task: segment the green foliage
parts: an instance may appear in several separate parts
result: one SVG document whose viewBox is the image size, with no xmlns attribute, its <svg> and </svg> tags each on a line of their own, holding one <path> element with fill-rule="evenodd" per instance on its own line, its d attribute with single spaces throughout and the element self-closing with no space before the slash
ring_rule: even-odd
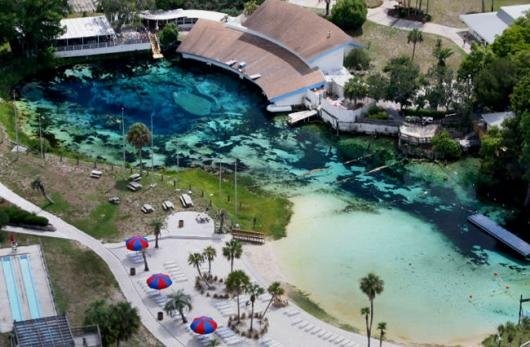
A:
<svg viewBox="0 0 530 347">
<path fill-rule="evenodd" d="M 163 49 L 167 49 L 176 46 L 177 42 L 178 42 L 179 34 L 177 26 L 173 23 L 168 23 L 168 24 L 164 26 L 164 27 L 159 34 L 160 44 Z"/>
<path fill-rule="evenodd" d="M 0 209 L 0 231 L 1 229 L 1 228 L 9 223 L 9 215 L 2 209 Z"/>
<path fill-rule="evenodd" d="M 514 88 L 511 97 L 511 102 L 512 110 L 517 114 L 521 114 L 530 112 L 530 74 L 528 74 L 517 83 Z"/>
<path fill-rule="evenodd" d="M 367 12 L 367 8 L 364 0 L 337 0 L 331 11 L 331 20 L 338 26 L 345 30 L 356 30 L 360 28 L 366 20 Z"/>
<path fill-rule="evenodd" d="M 442 44 L 442 41 L 439 37 L 436 41 L 435 46 L 433 50 L 433 56 L 436 58 L 438 67 L 445 67 L 447 59 L 449 59 L 454 53 L 453 49 L 446 47 L 445 49 Z"/>
<path fill-rule="evenodd" d="M 104 13 L 107 18 L 112 25 L 116 32 L 121 32 L 122 27 L 126 24 L 134 22 L 136 11 L 140 11 L 146 9 L 152 8 L 155 5 L 149 1 L 121 0 L 101 0 L 99 6 L 99 10 Z"/>
<path fill-rule="evenodd" d="M 482 345 L 486 347 L 505 347 L 517 345 L 521 345 L 521 342 L 528 341 L 530 340 L 530 320 L 528 317 L 524 317 L 521 321 L 521 323 L 517 325 L 511 322 L 501 325 L 497 328 L 497 332 L 491 335 L 482 341 Z M 501 339 L 498 338 L 500 335 Z"/>
<path fill-rule="evenodd" d="M 11 205 L 12 206 L 8 206 L 0 208 L 0 213 L 7 217 L 9 224 L 16 225 L 20 225 L 46 226 L 50 223 L 47 218 L 39 216 L 21 209 L 19 207 Z M 2 225 L 1 221 L 0 225 Z"/>
<path fill-rule="evenodd" d="M 346 56 L 344 60 L 344 66 L 349 69 L 360 70 L 365 70 L 369 69 L 370 65 L 370 57 L 366 49 L 359 48 L 355 48 L 350 51 Z"/>
<path fill-rule="evenodd" d="M 345 84 L 344 89 L 344 96 L 349 99 L 354 101 L 354 103 L 357 103 L 357 100 L 366 97 L 368 93 L 368 87 L 364 81 L 361 78 L 354 76 Z"/>
<path fill-rule="evenodd" d="M 492 51 L 499 57 L 506 57 L 510 55 L 514 55 L 525 50 L 526 52 L 530 51 L 530 14 L 527 14 L 526 17 L 522 17 L 506 29 L 500 36 L 496 38 L 494 42 L 491 46 Z"/>
<path fill-rule="evenodd" d="M 415 28 L 409 32 L 407 36 L 407 41 L 410 45 L 411 42 L 413 44 L 413 48 L 411 60 L 414 60 L 415 52 L 416 48 L 416 44 L 419 43 L 423 42 L 423 34 L 419 29 Z"/>
<path fill-rule="evenodd" d="M 390 60 L 389 63 L 385 66 L 383 71 L 388 75 L 388 84 L 386 90 L 386 99 L 399 103 L 400 103 L 401 107 L 406 106 L 411 104 L 420 86 L 420 72 L 418 66 L 414 64 L 408 57 L 398 57 Z"/>
<path fill-rule="evenodd" d="M 471 52 L 466 56 L 459 69 L 458 74 L 459 78 L 464 79 L 470 78 L 474 81 L 479 72 L 483 70 L 485 66 L 489 64 L 495 58 L 494 54 L 488 46 L 473 43 L 471 47 Z"/>
<path fill-rule="evenodd" d="M 461 150 L 460 146 L 449 134 L 445 129 L 435 135 L 432 140 L 432 144 L 434 153 L 437 158 L 452 160 L 457 159 L 461 156 Z"/>
<path fill-rule="evenodd" d="M 184 315 L 184 310 L 192 311 L 192 300 L 191 296 L 185 293 L 182 289 L 178 289 L 176 293 L 168 294 L 168 300 L 164 306 L 164 310 L 170 317 L 174 317 L 176 311 L 181 315 L 183 323 L 186 323 L 187 321 Z"/>
<path fill-rule="evenodd" d="M 509 97 L 519 77 L 514 63 L 509 58 L 496 58 L 482 70 L 477 75 L 475 83 L 475 91 L 477 99 L 481 104 L 495 111 L 504 111 L 509 105 Z"/>
<path fill-rule="evenodd" d="M 181 8 L 183 7 L 184 1 L 185 0 L 156 0 L 156 5 L 157 9 L 166 10 Z"/>
<path fill-rule="evenodd" d="M 25 52 L 26 55 L 34 55 L 50 47 L 53 41 L 63 30 L 60 25 L 60 20 L 65 17 L 68 11 L 67 0 L 22 0 L 18 1 L 0 0 L 0 42 L 6 41 L 10 42 L 11 49 L 16 52 Z"/>
<path fill-rule="evenodd" d="M 243 12 L 246 16 L 250 16 L 259 6 L 257 2 L 255 0 L 251 0 L 244 3 L 244 8 Z"/>
<path fill-rule="evenodd" d="M 375 73 L 377 74 L 372 74 L 368 76 L 366 80 L 367 88 L 367 96 L 368 96 L 377 101 L 381 100 L 386 98 L 386 91 L 389 82 L 387 78 L 379 73 Z"/>
<path fill-rule="evenodd" d="M 116 223 L 118 217 L 119 207 L 107 202 L 103 202 L 95 207 L 87 218 L 75 221 L 75 225 L 80 229 L 92 236 L 99 239 L 106 238 L 111 238 L 119 234 Z"/>
<path fill-rule="evenodd" d="M 379 120 L 388 120 L 389 118 L 388 112 L 387 112 L 383 109 L 374 105 L 375 106 L 370 107 L 369 109 L 366 117 L 370 119 Z"/>
<path fill-rule="evenodd" d="M 115 304 L 108 304 L 102 299 L 91 304 L 86 311 L 84 325 L 98 325 L 102 336 L 103 343 L 106 347 L 116 342 L 125 341 L 129 339 L 140 327 L 140 317 L 138 316 L 137 309 L 133 307 L 127 302 L 119 302 Z"/>
</svg>

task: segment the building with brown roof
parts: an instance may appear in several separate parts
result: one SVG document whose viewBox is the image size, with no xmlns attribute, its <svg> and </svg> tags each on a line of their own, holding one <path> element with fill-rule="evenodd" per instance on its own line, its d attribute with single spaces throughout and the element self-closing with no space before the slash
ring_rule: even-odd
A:
<svg viewBox="0 0 530 347">
<path fill-rule="evenodd" d="M 308 90 L 325 88 L 326 84 L 326 74 L 335 74 L 343 68 L 344 55 L 352 48 L 359 45 L 338 27 L 308 10 L 279 0 L 266 0 L 242 25 L 230 22 L 226 23 L 201 19 L 195 24 L 177 50 L 185 58 L 200 61 L 226 69 L 258 85 L 270 102 L 276 106 L 286 106 L 302 104 Z"/>
</svg>

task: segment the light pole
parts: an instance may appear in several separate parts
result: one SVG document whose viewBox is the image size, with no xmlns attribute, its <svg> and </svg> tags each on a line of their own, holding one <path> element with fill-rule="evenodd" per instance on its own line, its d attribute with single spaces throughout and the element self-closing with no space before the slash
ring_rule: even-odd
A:
<svg viewBox="0 0 530 347">
<path fill-rule="evenodd" d="M 17 110 L 15 101 L 16 99 L 15 90 L 13 90 L 13 105 L 15 124 L 15 137 L 16 151 L 16 155 L 18 159 L 19 149 L 19 140 L 18 127 L 18 123 Z"/>
<path fill-rule="evenodd" d="M 237 196 L 237 158 L 234 164 L 234 182 L 235 196 L 234 200 L 235 206 L 235 220 L 237 226 L 238 219 L 238 215 Z"/>
<path fill-rule="evenodd" d="M 121 116 L 122 134 L 122 152 L 123 168 L 127 167 L 126 166 L 126 162 L 125 145 L 125 132 L 124 113 L 124 107 L 121 107 Z"/>
<path fill-rule="evenodd" d="M 153 118 L 153 114 L 152 112 L 150 117 L 151 133 L 151 168 L 153 172 L 154 170 L 154 153 L 153 149 L 154 135 Z"/>
</svg>

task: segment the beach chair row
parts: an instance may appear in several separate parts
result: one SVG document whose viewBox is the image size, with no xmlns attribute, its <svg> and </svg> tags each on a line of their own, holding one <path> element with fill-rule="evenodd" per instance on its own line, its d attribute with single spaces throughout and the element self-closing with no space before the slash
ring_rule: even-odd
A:
<svg viewBox="0 0 530 347">
<path fill-rule="evenodd" d="M 213 303 L 214 307 L 224 316 L 231 316 L 229 315 L 235 314 L 236 310 L 235 309 L 233 304 L 232 306 L 232 303 L 225 301 L 218 301 Z"/>
<path fill-rule="evenodd" d="M 153 289 L 149 288 L 146 284 L 145 281 L 139 280 L 137 281 L 138 285 L 147 296 L 155 302 L 158 306 L 163 307 L 167 301 L 167 296 L 164 295 L 160 293 L 160 291 Z"/>
<path fill-rule="evenodd" d="M 171 278 L 174 282 L 184 282 L 189 281 L 187 277 L 184 273 L 179 265 L 172 261 L 164 263 L 164 267 L 169 274 Z"/>
<path fill-rule="evenodd" d="M 238 335 L 230 329 L 227 327 L 219 327 L 216 331 L 216 333 L 226 345 L 235 345 L 240 343 L 244 340 Z"/>
<path fill-rule="evenodd" d="M 264 340 L 261 343 L 262 346 L 269 347 L 283 347 L 283 345 L 277 341 L 269 338 Z"/>
<path fill-rule="evenodd" d="M 138 264 L 143 263 L 143 258 L 141 254 L 139 253 L 128 253 L 128 258 L 130 262 L 134 264 Z"/>
<path fill-rule="evenodd" d="M 292 320 L 292 325 L 306 332 L 316 336 L 323 340 L 341 347 L 359 347 L 359 344 L 339 335 L 337 335 L 327 331 L 326 329 L 315 326 L 307 321 L 306 321 L 301 318 L 296 318 Z"/>
</svg>

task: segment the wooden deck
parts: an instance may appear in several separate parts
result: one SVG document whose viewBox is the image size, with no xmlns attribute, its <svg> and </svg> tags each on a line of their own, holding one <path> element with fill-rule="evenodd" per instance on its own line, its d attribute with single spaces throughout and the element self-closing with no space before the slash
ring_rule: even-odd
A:
<svg viewBox="0 0 530 347">
<path fill-rule="evenodd" d="M 481 214 L 476 214 L 468 217 L 468 221 L 499 241 L 506 245 L 527 259 L 530 255 L 530 245 L 526 242 L 507 230 L 502 227 L 486 216 Z"/>
<path fill-rule="evenodd" d="M 301 121 L 306 120 L 318 114 L 316 110 L 306 110 L 308 111 L 303 111 L 292 113 L 288 115 L 288 124 L 290 125 L 294 125 Z"/>
<path fill-rule="evenodd" d="M 258 244 L 264 244 L 265 242 L 265 235 L 261 233 L 252 231 L 248 231 L 236 229 L 233 229 L 231 232 L 234 239 L 236 239 L 240 241 Z"/>
</svg>

